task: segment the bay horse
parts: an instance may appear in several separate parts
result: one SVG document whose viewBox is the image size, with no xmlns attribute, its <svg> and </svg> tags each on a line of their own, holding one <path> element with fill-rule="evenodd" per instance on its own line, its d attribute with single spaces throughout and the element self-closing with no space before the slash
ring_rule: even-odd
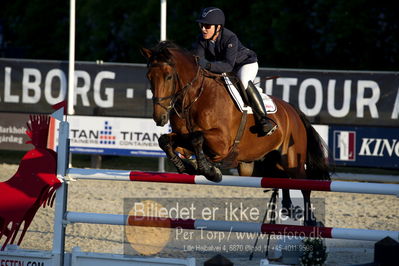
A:
<svg viewBox="0 0 399 266">
<path fill-rule="evenodd" d="M 240 133 L 243 115 L 239 110 L 226 88 L 222 75 L 212 73 L 200 67 L 197 62 L 195 56 L 170 41 L 162 41 L 152 49 L 142 48 L 141 52 L 147 60 L 147 77 L 150 83 L 153 96 L 153 119 L 158 126 L 163 126 L 169 121 L 172 129 L 171 133 L 160 136 L 159 141 L 160 146 L 180 173 L 190 173 L 201 174 L 211 181 L 218 182 L 222 179 L 222 174 L 219 168 L 222 165 L 228 168 L 237 168 L 240 175 L 249 176 L 255 175 L 281 177 L 300 179 L 330 179 L 329 168 L 324 151 L 325 144 L 302 112 L 283 100 L 270 96 L 277 107 L 277 113 L 267 115 L 277 123 L 278 128 L 271 136 L 266 136 L 259 133 L 254 116 L 249 114 Z M 303 190 L 305 213 L 310 212 L 310 190 Z M 195 154 L 196 164 L 192 165 L 188 163 L 176 154 L 177 151 L 184 155 Z M 293 207 L 287 190 L 283 190 L 283 206 L 287 208 Z M 305 224 L 315 224 L 309 213 L 305 218 Z"/>
</svg>

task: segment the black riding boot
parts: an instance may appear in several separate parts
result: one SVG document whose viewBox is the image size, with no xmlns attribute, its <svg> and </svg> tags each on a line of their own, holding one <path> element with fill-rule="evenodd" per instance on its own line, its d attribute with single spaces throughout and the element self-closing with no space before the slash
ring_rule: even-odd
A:
<svg viewBox="0 0 399 266">
<path fill-rule="evenodd" d="M 270 135 L 277 129 L 277 125 L 274 121 L 267 117 L 267 113 L 261 96 L 254 84 L 250 81 L 249 80 L 248 85 L 248 86 L 246 90 L 251 107 L 260 125 L 261 129 L 263 133 L 269 136 Z"/>
</svg>

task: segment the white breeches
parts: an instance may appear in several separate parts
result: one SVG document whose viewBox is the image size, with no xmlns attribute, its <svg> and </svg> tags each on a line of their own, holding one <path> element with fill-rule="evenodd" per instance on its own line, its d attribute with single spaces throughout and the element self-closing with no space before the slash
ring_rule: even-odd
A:
<svg viewBox="0 0 399 266">
<path fill-rule="evenodd" d="M 248 82 L 250 81 L 254 82 L 255 79 L 257 75 L 258 69 L 258 63 L 256 62 L 254 63 L 246 64 L 241 67 L 237 72 L 237 76 L 241 81 L 245 88 L 249 87 L 248 86 Z"/>
</svg>

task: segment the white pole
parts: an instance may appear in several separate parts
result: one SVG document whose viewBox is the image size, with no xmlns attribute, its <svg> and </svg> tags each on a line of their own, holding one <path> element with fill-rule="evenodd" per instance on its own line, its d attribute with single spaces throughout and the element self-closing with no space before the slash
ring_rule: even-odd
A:
<svg viewBox="0 0 399 266">
<path fill-rule="evenodd" d="M 165 172 L 165 157 L 159 157 L 158 160 L 158 172 Z"/>
<path fill-rule="evenodd" d="M 68 99 L 67 114 L 69 115 L 73 115 L 74 113 L 74 82 L 75 60 L 75 8 L 76 4 L 75 1 L 77 0 L 70 0 L 70 25 L 69 46 L 69 58 L 68 79 Z"/>
<path fill-rule="evenodd" d="M 161 31 L 160 40 L 163 41 L 167 39 L 166 34 L 167 16 L 167 0 L 161 0 Z"/>
<path fill-rule="evenodd" d="M 196 219 L 194 222 L 194 226 L 193 230 L 219 231 L 238 232 L 267 233 L 268 230 L 264 230 L 262 226 L 272 226 L 271 230 L 278 234 L 293 236 L 291 230 L 301 236 L 301 232 L 309 231 L 307 230 L 312 229 L 315 235 L 319 237 L 317 227 L 300 226 L 281 224 L 272 225 L 253 222 L 227 221 L 217 220 L 206 220 Z M 332 231 L 331 236 L 324 236 L 326 238 L 372 241 L 378 241 L 388 236 L 397 241 L 399 240 L 399 231 L 376 230 L 345 228 L 324 228 Z M 106 224 L 111 225 L 129 225 L 128 215 L 96 213 L 66 212 L 66 221 L 72 223 Z M 172 228 L 170 223 L 164 223 L 159 227 Z M 151 226 L 151 223 L 142 223 L 136 226 Z M 161 220 L 166 217 L 146 217 L 150 219 L 157 219 Z M 292 226 L 298 229 L 288 229 Z M 183 220 L 176 223 L 182 222 L 185 219 L 180 219 Z M 319 235 L 323 238 L 323 234 Z"/>
<path fill-rule="evenodd" d="M 161 20 L 160 39 L 162 41 L 167 40 L 167 38 L 166 34 L 167 30 L 166 25 L 167 27 L 167 0 L 161 0 Z M 163 157 L 159 157 L 158 160 L 158 171 L 160 172 L 164 172 L 165 170 L 165 158 Z"/>
</svg>

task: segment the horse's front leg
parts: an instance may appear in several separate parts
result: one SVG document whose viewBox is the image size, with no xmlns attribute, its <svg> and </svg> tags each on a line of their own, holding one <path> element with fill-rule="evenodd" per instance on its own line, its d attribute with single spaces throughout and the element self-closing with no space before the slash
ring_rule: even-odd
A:
<svg viewBox="0 0 399 266">
<path fill-rule="evenodd" d="M 168 134 L 162 134 L 158 140 L 158 141 L 160 148 L 166 153 L 167 157 L 173 164 L 176 168 L 179 173 L 184 173 L 186 170 L 185 164 L 184 164 L 182 159 L 174 153 L 174 148 L 173 148 L 175 144 L 176 134 L 172 133 Z"/>
<path fill-rule="evenodd" d="M 222 179 L 222 175 L 221 171 L 208 160 L 203 150 L 204 138 L 203 133 L 198 131 L 191 134 L 191 143 L 193 147 L 194 152 L 196 156 L 197 162 L 197 169 L 199 173 L 204 175 L 208 180 L 215 182 L 220 182 Z"/>
</svg>

